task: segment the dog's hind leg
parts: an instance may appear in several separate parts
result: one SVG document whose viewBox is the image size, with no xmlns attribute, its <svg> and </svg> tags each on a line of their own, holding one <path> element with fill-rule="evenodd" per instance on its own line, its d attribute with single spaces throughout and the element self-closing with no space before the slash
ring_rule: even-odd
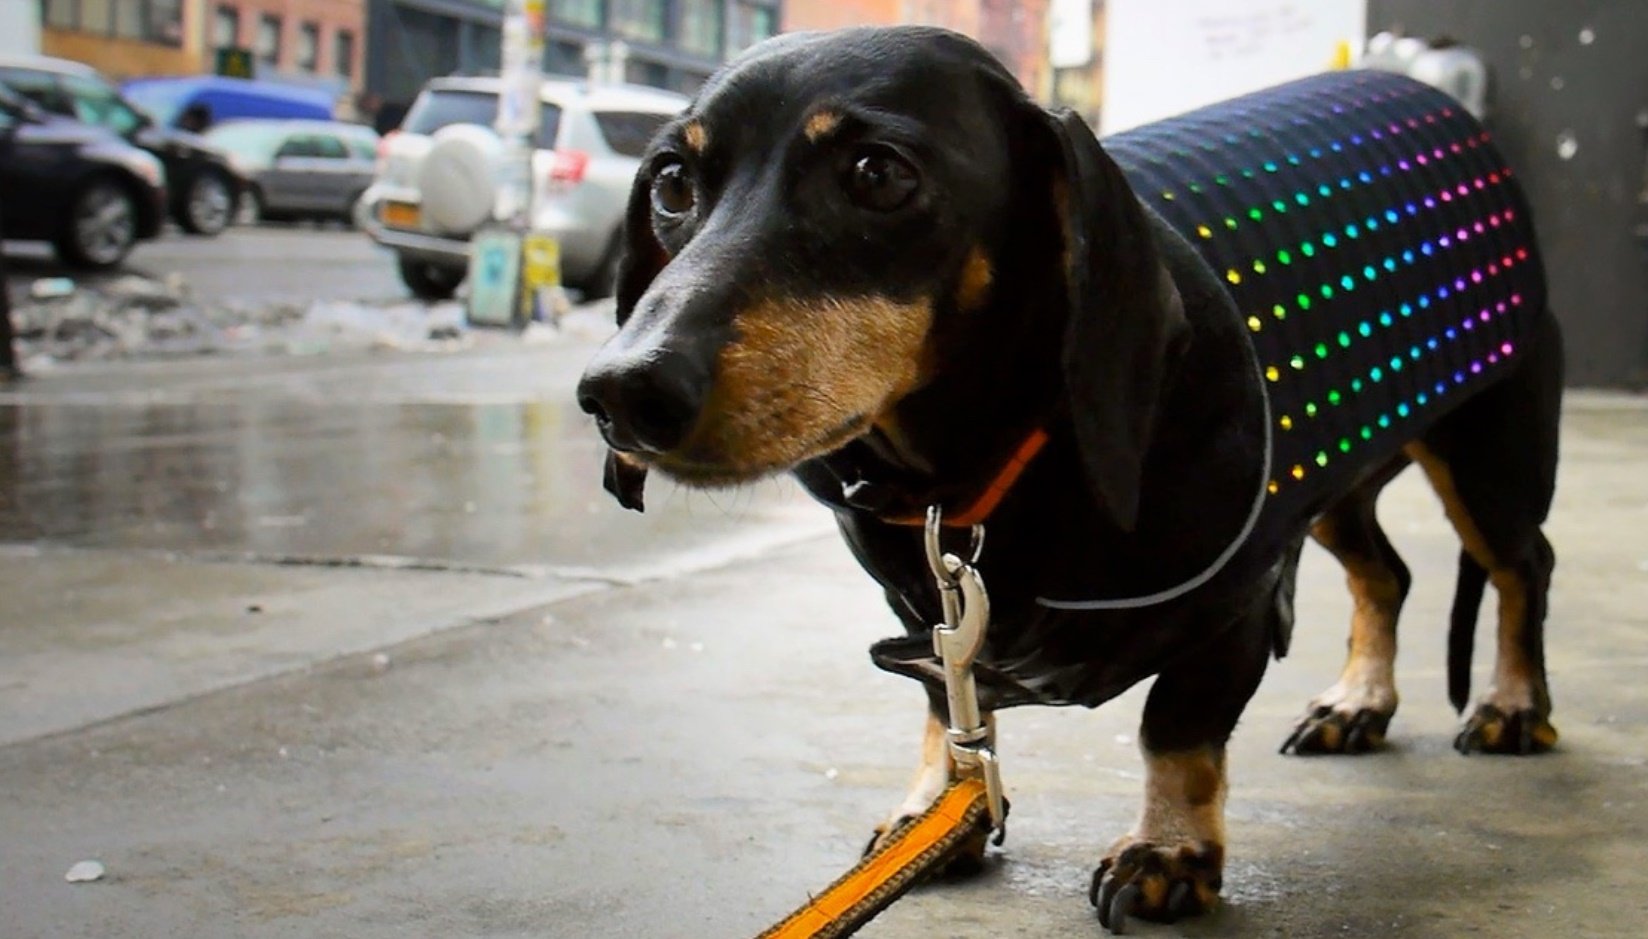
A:
<svg viewBox="0 0 1648 939">
<path fill-rule="evenodd" d="M 1384 485 L 1408 464 L 1403 457 L 1385 466 L 1330 508 L 1312 528 L 1312 536 L 1342 564 L 1354 603 L 1347 658 L 1338 682 L 1312 700 L 1281 749 L 1286 754 L 1365 753 L 1380 746 L 1399 703 L 1394 674 L 1397 620 L 1412 577 L 1380 526 L 1375 513 L 1376 498 Z"/>
<path fill-rule="evenodd" d="M 1527 754 L 1550 750 L 1559 736 L 1550 721 L 1551 703 L 1544 662 L 1543 633 L 1555 553 L 1540 528 L 1548 512 L 1554 489 L 1561 387 L 1560 341 L 1550 321 L 1516 374 L 1460 406 L 1405 451 L 1425 470 L 1470 558 L 1486 572 L 1498 595 L 1496 657 L 1491 683 L 1454 742 L 1459 751 Z M 1451 663 L 1450 671 L 1463 677 L 1456 697 L 1462 702 L 1468 693 L 1468 662 Z"/>
<path fill-rule="evenodd" d="M 1103 926 L 1120 934 L 1129 916 L 1168 922 L 1209 909 L 1218 901 L 1225 850 L 1226 742 L 1264 672 L 1272 649 L 1275 608 L 1266 602 L 1204 646 L 1189 653 L 1158 675 L 1145 704 L 1140 740 L 1146 766 L 1145 792 L 1142 812 L 1133 830 L 1113 844 L 1093 874 L 1090 896 Z"/>
</svg>

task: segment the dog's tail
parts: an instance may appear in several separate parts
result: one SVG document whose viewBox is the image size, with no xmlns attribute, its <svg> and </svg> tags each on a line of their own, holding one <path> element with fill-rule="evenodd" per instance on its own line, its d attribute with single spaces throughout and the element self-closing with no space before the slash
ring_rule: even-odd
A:
<svg viewBox="0 0 1648 939">
<path fill-rule="evenodd" d="M 1447 667 L 1449 699 L 1459 713 L 1464 711 L 1470 695 L 1471 670 L 1478 613 L 1488 577 L 1487 570 L 1466 552 L 1460 551 L 1455 595 L 1450 616 L 1448 639 Z"/>
</svg>

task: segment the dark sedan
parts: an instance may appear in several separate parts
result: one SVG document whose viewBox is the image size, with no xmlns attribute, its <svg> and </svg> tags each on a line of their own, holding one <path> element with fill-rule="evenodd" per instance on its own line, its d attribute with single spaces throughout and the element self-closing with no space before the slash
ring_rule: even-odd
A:
<svg viewBox="0 0 1648 939">
<path fill-rule="evenodd" d="M 157 125 L 143 112 L 124 99 L 116 87 L 94 69 L 70 60 L 39 56 L 0 56 L 0 82 L 27 98 L 46 111 L 109 129 L 156 156 L 164 165 L 169 183 L 169 213 L 186 232 L 215 236 L 234 219 L 241 183 L 224 155 L 197 134 Z"/>
<path fill-rule="evenodd" d="M 108 130 L 49 114 L 0 86 L 0 209 L 5 213 L 0 222 L 6 238 L 52 241 L 63 262 L 78 267 L 103 268 L 120 264 L 137 240 L 156 236 L 164 219 L 166 195 L 164 170 L 157 159 Z"/>
</svg>

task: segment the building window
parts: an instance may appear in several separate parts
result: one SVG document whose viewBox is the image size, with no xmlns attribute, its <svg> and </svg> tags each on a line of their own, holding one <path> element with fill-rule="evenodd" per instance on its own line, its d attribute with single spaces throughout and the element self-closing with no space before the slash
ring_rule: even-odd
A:
<svg viewBox="0 0 1648 939">
<path fill-rule="evenodd" d="M 63 29 L 75 29 L 78 25 L 78 5 L 76 0 L 44 0 L 44 10 L 43 21 L 46 26 Z"/>
<path fill-rule="evenodd" d="M 613 30 L 627 37 L 652 42 L 662 42 L 667 32 L 667 21 L 668 7 L 667 0 L 611 0 L 610 13 Z"/>
<path fill-rule="evenodd" d="M 259 61 L 272 65 L 278 64 L 281 48 L 282 21 L 280 17 L 272 14 L 263 14 L 259 19 L 254 52 Z"/>
<path fill-rule="evenodd" d="M 159 44 L 178 46 L 182 44 L 182 0 L 42 0 L 43 22 L 50 27 L 75 30 L 96 35 L 124 38 Z"/>
<path fill-rule="evenodd" d="M 236 7 L 220 6 L 215 11 L 213 31 L 213 41 L 215 49 L 238 48 L 240 29 L 240 12 Z"/>
<path fill-rule="evenodd" d="M 297 67 L 303 71 L 312 73 L 317 71 L 320 39 L 320 28 L 317 23 L 305 22 L 300 25 L 297 44 L 296 61 Z"/>
<path fill-rule="evenodd" d="M 550 0 L 550 12 L 555 20 L 571 25 L 598 29 L 601 25 L 601 0 Z"/>
<path fill-rule="evenodd" d="M 543 71 L 550 74 L 584 76 L 588 71 L 588 65 L 584 57 L 584 46 L 577 42 L 550 40 L 545 45 Z"/>
<path fill-rule="evenodd" d="M 733 4 L 732 17 L 728 31 L 728 53 L 739 52 L 777 34 L 778 18 L 776 9 L 768 5 L 748 0 L 738 0 Z"/>
<path fill-rule="evenodd" d="M 114 5 L 115 21 L 113 34 L 121 38 L 136 39 L 146 38 L 144 33 L 146 24 L 141 0 L 117 0 Z"/>
<path fill-rule="evenodd" d="M 354 73 L 354 49 L 355 37 L 351 31 L 340 29 L 334 36 L 334 74 L 345 77 L 352 77 Z"/>
<path fill-rule="evenodd" d="M 720 57 L 722 41 L 723 11 L 723 0 L 679 0 L 680 17 L 679 32 L 679 44 L 684 50 L 710 57 Z"/>
</svg>

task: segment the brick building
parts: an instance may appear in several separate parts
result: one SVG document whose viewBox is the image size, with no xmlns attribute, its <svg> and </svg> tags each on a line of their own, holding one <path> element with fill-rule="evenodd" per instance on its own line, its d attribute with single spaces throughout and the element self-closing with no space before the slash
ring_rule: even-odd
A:
<svg viewBox="0 0 1648 939">
<path fill-rule="evenodd" d="M 1047 64 L 1047 22 L 1048 0 L 787 0 L 784 6 L 784 31 L 825 30 L 857 25 L 923 24 L 944 27 L 972 36 L 1004 62 L 1037 100 L 1046 100 L 1052 86 L 1052 74 Z"/>
<path fill-rule="evenodd" d="M 88 63 L 117 78 L 157 74 L 189 74 L 199 71 L 204 48 L 202 28 L 205 0 L 0 0 L 5 3 L 39 2 L 40 6 L 40 51 L 45 54 Z"/>
<path fill-rule="evenodd" d="M 201 67 L 209 71 L 218 48 L 245 48 L 253 53 L 259 78 L 276 78 L 360 90 L 364 71 L 365 0 L 204 0 L 206 58 Z"/>
</svg>

